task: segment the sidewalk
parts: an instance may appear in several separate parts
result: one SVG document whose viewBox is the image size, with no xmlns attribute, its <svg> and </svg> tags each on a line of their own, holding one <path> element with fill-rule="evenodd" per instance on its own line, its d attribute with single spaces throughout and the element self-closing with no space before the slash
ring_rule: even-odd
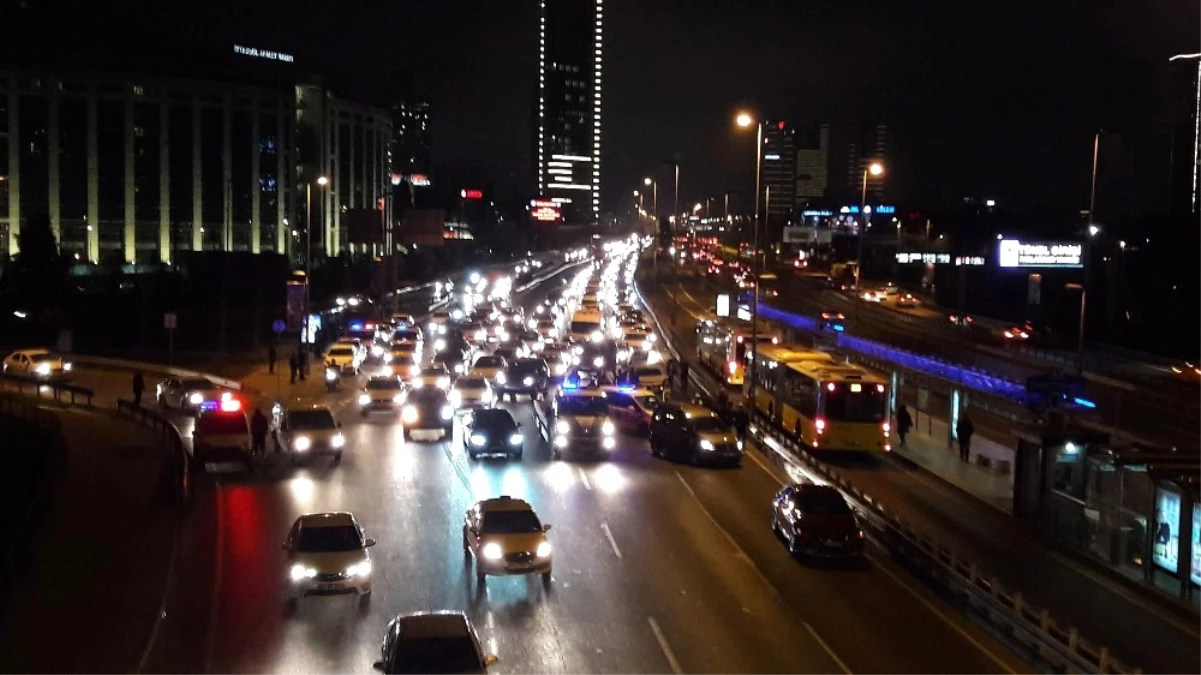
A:
<svg viewBox="0 0 1201 675">
<path fill-rule="evenodd" d="M 973 435 L 971 445 L 971 461 L 966 463 L 959 459 L 958 446 L 948 446 L 949 431 L 946 422 L 910 408 L 915 422 L 906 440 L 906 447 L 893 446 L 894 453 L 976 498 L 1011 515 L 1013 511 L 1013 465 L 1014 449 L 984 437 L 978 432 Z M 1003 474 L 995 468 L 997 461 L 1008 461 L 1010 470 Z M 992 466 L 981 466 L 978 457 L 986 457 Z"/>
<path fill-rule="evenodd" d="M 52 501 L 25 561 L 25 569 L 0 612 L 0 672 L 134 672 L 151 635 L 168 581 L 177 524 L 175 511 L 154 506 L 155 488 L 165 454 L 148 429 L 98 413 L 54 408 L 62 423 L 67 455 L 65 475 L 55 481 Z"/>
<path fill-rule="evenodd" d="M 327 393 L 324 380 L 324 369 L 319 359 L 309 359 L 309 372 L 304 379 L 291 383 L 289 367 L 285 356 L 283 361 L 275 364 L 275 373 L 270 373 L 265 358 L 260 365 L 238 378 L 244 389 L 256 394 L 262 399 L 258 404 L 268 410 L 274 401 L 288 401 L 293 403 L 322 404 L 326 402 Z M 353 378 L 347 377 L 342 380 L 342 392 L 357 387 Z"/>
</svg>

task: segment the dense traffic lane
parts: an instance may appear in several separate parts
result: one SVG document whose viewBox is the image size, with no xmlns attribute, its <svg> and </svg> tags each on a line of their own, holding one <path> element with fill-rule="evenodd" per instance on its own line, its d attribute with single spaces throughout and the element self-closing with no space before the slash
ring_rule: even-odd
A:
<svg viewBox="0 0 1201 675">
<path fill-rule="evenodd" d="M 1059 550 L 1009 515 L 968 496 L 927 473 L 889 457 L 864 457 L 857 461 L 826 457 L 847 480 L 922 530 L 960 551 L 989 575 L 999 577 L 1006 586 L 1020 591 L 1035 605 L 1047 608 L 1053 615 L 1079 628 L 1084 635 L 1112 649 L 1117 656 L 1150 670 L 1173 672 L 1201 672 L 1201 657 L 1196 647 L 1201 638 L 1196 625 L 1156 601 L 1118 584 Z M 692 284 L 670 285 L 683 310 L 700 314 L 705 294 Z M 675 338 L 677 346 L 684 354 L 696 354 L 691 327 L 678 322 Z M 659 294 L 656 307 L 666 307 L 670 300 Z"/>
</svg>

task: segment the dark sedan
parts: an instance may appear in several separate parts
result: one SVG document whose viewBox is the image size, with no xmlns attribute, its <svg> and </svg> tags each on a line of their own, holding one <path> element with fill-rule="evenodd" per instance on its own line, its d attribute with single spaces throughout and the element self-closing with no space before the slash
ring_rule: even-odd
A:
<svg viewBox="0 0 1201 675">
<path fill-rule="evenodd" d="M 419 435 L 424 436 L 434 435 L 436 440 L 444 436 L 450 436 L 453 431 L 454 411 L 444 390 L 432 387 L 422 387 L 408 392 L 401 410 L 401 417 L 404 428 L 403 432 L 405 440 L 411 440 Z"/>
<path fill-rule="evenodd" d="M 793 484 L 777 492 L 773 502 L 772 517 L 772 530 L 784 539 L 791 554 L 828 558 L 858 558 L 864 554 L 864 534 L 843 495 L 834 487 L 812 484 Z"/>
<path fill-rule="evenodd" d="M 537 398 L 546 393 L 549 383 L 549 374 L 547 365 L 543 359 L 521 358 L 509 363 L 502 383 L 498 378 L 498 387 L 499 396 L 503 401 L 506 395 L 514 401 L 517 394 L 525 394 L 533 398 Z"/>
<path fill-rule="evenodd" d="M 518 460 L 522 457 L 524 438 L 511 414 L 505 409 L 488 409 L 476 411 L 465 421 L 463 435 L 464 450 L 472 460 L 484 455 L 504 455 Z"/>
</svg>

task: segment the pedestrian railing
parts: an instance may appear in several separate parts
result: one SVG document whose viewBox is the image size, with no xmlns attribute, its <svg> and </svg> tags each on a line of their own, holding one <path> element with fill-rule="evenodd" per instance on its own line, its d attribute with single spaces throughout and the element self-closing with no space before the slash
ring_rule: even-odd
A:
<svg viewBox="0 0 1201 675">
<path fill-rule="evenodd" d="M 161 503 L 171 503 L 181 508 L 185 508 L 191 504 L 192 491 L 190 466 L 191 460 L 183 442 L 182 436 L 173 422 L 156 411 L 125 399 L 118 399 L 116 404 L 117 410 L 136 422 L 151 429 L 168 450 L 169 456 L 164 465 L 155 499 Z"/>
<path fill-rule="evenodd" d="M 56 403 L 74 405 L 85 404 L 90 407 L 94 396 L 94 391 L 89 388 L 73 385 L 63 381 L 51 381 L 6 373 L 0 373 L 0 380 L 5 388 L 17 391 L 20 395 L 31 396 L 39 398 L 44 397 L 53 399 Z"/>
<path fill-rule="evenodd" d="M 1142 670 L 1121 662 L 1110 654 L 1109 649 L 1086 640 L 1075 627 L 1065 628 L 1051 617 L 1048 611 L 1031 606 L 1018 591 L 1005 588 L 997 578 L 986 574 L 976 564 L 913 525 L 844 479 L 817 459 L 791 435 L 777 428 L 755 410 L 749 432 L 764 445 L 763 455 L 791 476 L 800 475 L 838 487 L 849 499 L 877 542 L 928 583 L 947 590 L 960 609 L 976 616 L 998 637 L 1038 668 L 1053 672 L 1138 673 Z M 669 332 L 636 284 L 635 289 L 669 352 L 678 360 L 683 358 L 675 344 L 675 335 Z M 694 373 L 691 378 L 699 388 L 707 389 L 705 382 Z"/>
</svg>

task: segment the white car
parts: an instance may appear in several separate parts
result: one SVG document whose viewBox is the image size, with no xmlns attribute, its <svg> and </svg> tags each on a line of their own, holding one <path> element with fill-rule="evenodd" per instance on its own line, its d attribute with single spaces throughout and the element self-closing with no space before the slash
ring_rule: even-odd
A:
<svg viewBox="0 0 1201 675">
<path fill-rule="evenodd" d="M 362 364 L 363 360 L 359 353 L 353 346 L 340 343 L 335 343 L 326 353 L 322 358 L 323 363 L 335 368 L 344 373 L 348 372 L 357 374 Z"/>
<path fill-rule="evenodd" d="M 444 390 L 449 389 L 451 383 L 450 379 L 450 375 L 445 365 L 431 365 L 422 368 L 412 380 L 410 384 L 414 388 L 430 387 L 439 388 Z"/>
<path fill-rule="evenodd" d="M 368 347 L 360 338 L 343 337 L 336 341 L 331 347 L 342 346 L 347 346 L 352 348 L 359 355 L 360 361 L 365 361 L 369 354 Z"/>
<path fill-rule="evenodd" d="M 494 397 L 491 386 L 485 377 L 477 375 L 467 375 L 456 380 L 448 394 L 449 402 L 458 410 L 491 407 Z"/>
<path fill-rule="evenodd" d="M 476 359 L 470 371 L 470 375 L 481 377 L 485 378 L 489 383 L 497 383 L 498 376 L 503 378 L 504 371 L 507 366 L 506 360 L 503 356 L 493 355 L 482 355 Z"/>
<path fill-rule="evenodd" d="M 308 595 L 323 595 L 355 593 L 361 598 L 372 593 L 372 561 L 368 549 L 377 543 L 372 539 L 366 537 L 356 518 L 350 512 L 332 512 L 301 515 L 293 524 L 282 547 L 287 552 L 289 585 L 288 600 L 290 604 Z"/>
<path fill-rule="evenodd" d="M 405 391 L 403 383 L 398 376 L 377 376 L 370 378 L 358 400 L 361 416 L 365 419 L 372 411 L 382 411 L 398 413 L 405 398 Z"/>
<path fill-rule="evenodd" d="M 59 379 L 65 379 L 72 369 L 72 364 L 46 349 L 35 348 L 16 351 L 8 355 L 3 362 L 3 371 L 7 374 L 44 380 Z"/>
<path fill-rule="evenodd" d="M 658 389 L 663 387 L 668 379 L 666 368 L 662 363 L 654 364 L 645 363 L 634 366 L 630 370 L 637 378 L 638 386 L 647 389 Z"/>
</svg>

